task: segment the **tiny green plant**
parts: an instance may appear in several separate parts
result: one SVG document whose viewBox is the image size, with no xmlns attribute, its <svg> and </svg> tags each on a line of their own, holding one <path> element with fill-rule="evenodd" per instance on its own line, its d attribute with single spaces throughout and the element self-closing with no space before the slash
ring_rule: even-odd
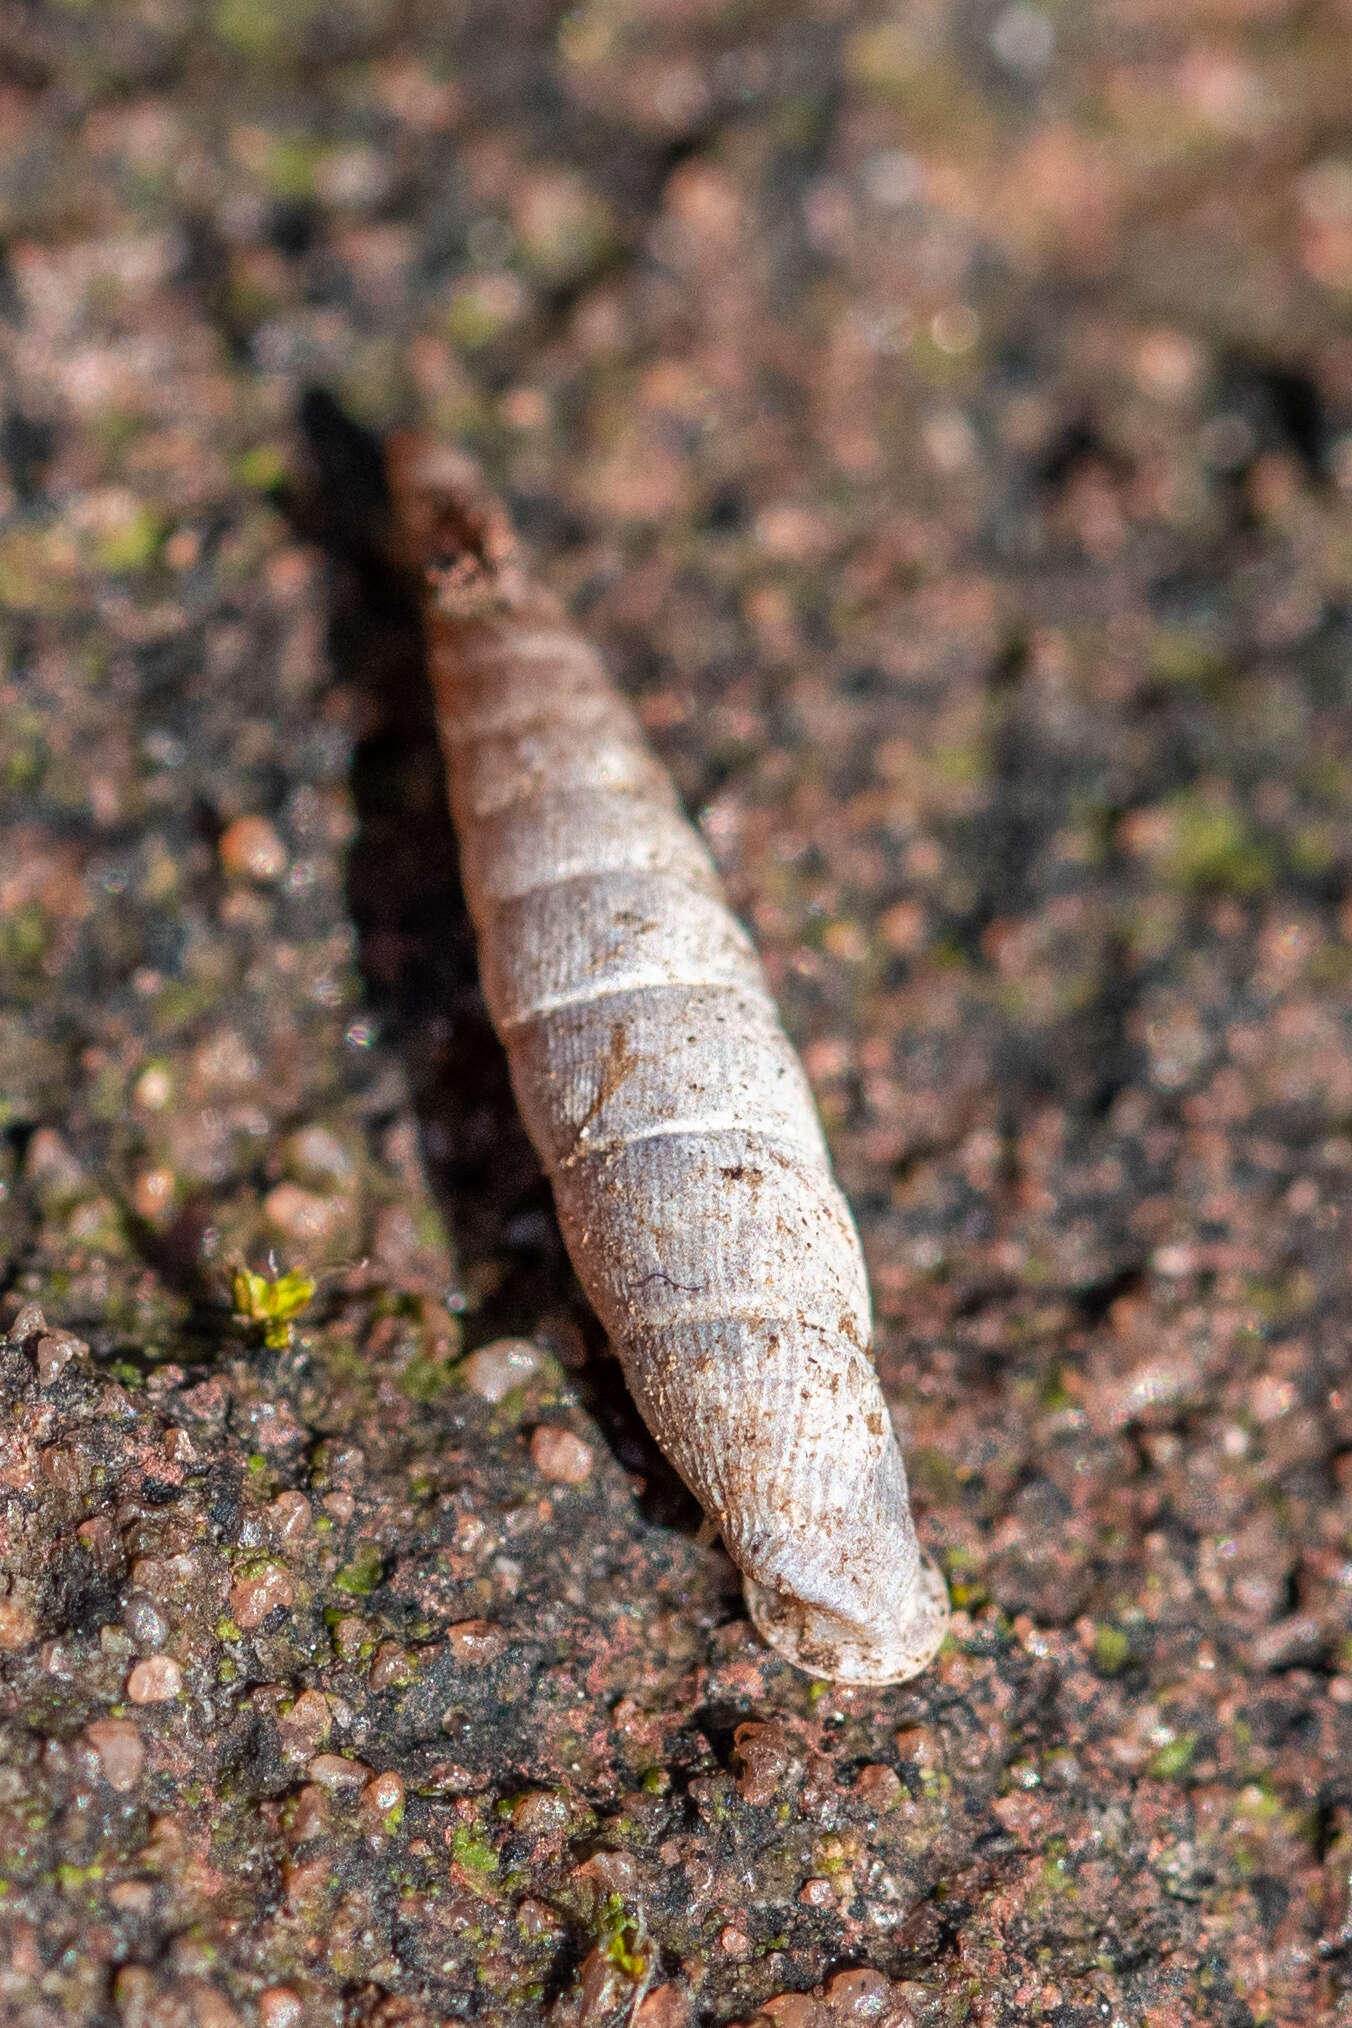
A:
<svg viewBox="0 0 1352 2028">
<path fill-rule="evenodd" d="M 242 1324 L 262 1328 L 264 1343 L 271 1349 L 281 1350 L 289 1347 L 293 1337 L 293 1319 L 310 1303 L 318 1285 L 313 1277 L 301 1271 L 267 1275 L 240 1265 L 233 1270 L 232 1299 L 236 1317 Z"/>
<path fill-rule="evenodd" d="M 643 1981 L 645 1986 L 651 1970 L 645 1925 L 641 1911 L 630 1914 L 619 1894 L 610 1894 L 600 1917 L 601 1943 L 608 1959 L 624 1977 L 633 1982 Z"/>
</svg>

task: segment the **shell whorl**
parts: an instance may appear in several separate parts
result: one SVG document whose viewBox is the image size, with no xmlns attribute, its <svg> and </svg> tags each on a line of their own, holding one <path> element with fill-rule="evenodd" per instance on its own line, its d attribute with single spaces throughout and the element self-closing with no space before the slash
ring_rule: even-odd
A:
<svg viewBox="0 0 1352 2028">
<path fill-rule="evenodd" d="M 412 438 L 391 446 L 391 483 L 406 552 L 425 582 L 429 661 L 485 995 L 506 1048 L 521 1114 L 552 1182 L 565 1243 L 654 1437 L 711 1516 L 745 1576 L 749 1613 L 767 1642 L 811 1673 L 869 1685 L 901 1680 L 924 1668 L 941 1641 L 949 1613 L 942 1578 L 918 1551 L 901 1457 L 868 1350 L 872 1325 L 863 1257 L 850 1211 L 834 1180 L 809 1088 L 746 933 L 726 907 L 713 863 L 600 659 L 519 567 L 506 521 L 463 459 Z"/>
</svg>

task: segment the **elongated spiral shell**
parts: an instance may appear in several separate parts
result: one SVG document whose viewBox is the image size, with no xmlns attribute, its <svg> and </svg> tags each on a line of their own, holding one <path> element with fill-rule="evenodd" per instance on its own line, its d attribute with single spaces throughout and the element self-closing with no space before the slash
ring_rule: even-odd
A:
<svg viewBox="0 0 1352 2028">
<path fill-rule="evenodd" d="M 654 1437 L 715 1522 L 745 1578 L 749 1612 L 764 1638 L 808 1672 L 870 1685 L 905 1679 L 932 1659 L 949 1610 L 941 1577 L 918 1549 L 900 1454 L 869 1352 L 872 1313 L 858 1234 L 833 1175 L 809 1088 L 748 937 L 723 900 L 716 871 L 627 704 L 553 598 L 525 576 L 501 509 L 481 495 L 474 470 L 452 453 L 410 438 L 390 448 L 391 483 L 405 551 L 423 578 L 431 676 L 487 1005 L 507 1049 L 518 1105 L 551 1180 L 567 1248 Z"/>
</svg>

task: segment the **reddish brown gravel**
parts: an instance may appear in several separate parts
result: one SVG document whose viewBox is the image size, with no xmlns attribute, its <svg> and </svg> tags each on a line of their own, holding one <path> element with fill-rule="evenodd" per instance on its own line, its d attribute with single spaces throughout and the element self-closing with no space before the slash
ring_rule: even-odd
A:
<svg viewBox="0 0 1352 2028">
<path fill-rule="evenodd" d="M 1021 0 L 644 0 L 425 7 L 378 0 L 119 0 L 41 7 L 0 0 L 0 1326 L 0 2020 L 6 2028 L 724 2028 L 1308 2027 L 1352 2022 L 1352 1292 L 1346 1231 L 1352 1182 L 1352 21 L 1344 0 L 1131 0 L 1096 10 Z M 410 423 L 468 446 L 504 493 L 545 577 L 613 661 L 756 934 L 861 1224 L 924 1543 L 944 1562 L 959 1612 L 936 1667 L 900 1692 L 821 1691 L 756 1643 L 729 1567 L 643 1434 L 573 1284 L 479 1002 L 408 593 L 387 560 L 378 443 Z M 537 1451 L 591 1463 L 560 1482 Z"/>
</svg>

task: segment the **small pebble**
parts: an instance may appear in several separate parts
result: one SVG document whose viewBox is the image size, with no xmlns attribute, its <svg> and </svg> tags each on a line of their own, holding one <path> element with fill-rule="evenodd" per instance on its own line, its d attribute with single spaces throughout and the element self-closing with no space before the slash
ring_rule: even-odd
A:
<svg viewBox="0 0 1352 2028">
<path fill-rule="evenodd" d="M 792 1755 L 791 1743 L 785 1728 L 780 1723 L 748 1721 L 738 1725 L 734 1733 L 734 1755 L 742 1770 L 737 1777 L 737 1787 L 744 1800 L 755 1806 L 767 1804 L 773 1799 L 790 1764 Z"/>
<path fill-rule="evenodd" d="M 380 1644 L 371 1663 L 368 1679 L 372 1692 L 377 1694 L 390 1689 L 404 1686 L 411 1680 L 414 1670 L 412 1658 L 402 1644 L 387 1641 Z"/>
<path fill-rule="evenodd" d="M 65 1331 L 47 1332 L 39 1338 L 35 1354 L 40 1384 L 45 1387 L 55 1380 L 73 1357 L 88 1350 L 87 1344 L 72 1333 Z"/>
<path fill-rule="evenodd" d="M 347 1214 L 341 1200 L 306 1189 L 293 1182 L 283 1182 L 269 1191 L 263 1201 L 263 1211 L 270 1225 L 285 1238 L 305 1247 L 326 1243 L 338 1230 Z"/>
<path fill-rule="evenodd" d="M 362 1650 L 370 1638 L 370 1630 L 367 1621 L 358 1614 L 344 1614 L 332 1625 L 331 1636 L 335 1650 L 344 1661 L 355 1663 L 360 1660 Z"/>
<path fill-rule="evenodd" d="M 826 2018 L 825 2011 L 810 1995 L 798 1993 L 783 1993 L 772 1997 L 764 2003 L 760 2013 L 772 2020 L 776 2028 L 820 2028 Z"/>
<path fill-rule="evenodd" d="M 542 1424 L 533 1433 L 530 1446 L 533 1463 L 542 1476 L 551 1482 L 575 1486 L 583 1484 L 592 1470 L 593 1454 L 590 1446 L 570 1431 Z"/>
<path fill-rule="evenodd" d="M 675 1983 L 666 1983 L 655 1987 L 645 1996 L 633 2017 L 634 2028 L 687 2028 L 691 2018 L 690 2002 L 687 1993 Z"/>
<path fill-rule="evenodd" d="M 135 1917 L 149 1916 L 153 1908 L 155 1891 L 150 1882 L 135 1880 L 125 1880 L 116 1883 L 108 1891 L 109 1903 L 122 1913 Z"/>
<path fill-rule="evenodd" d="M 335 1754 L 319 1754 L 310 1761 L 307 1770 L 310 1780 L 322 1789 L 332 1792 L 362 1788 L 372 1779 L 373 1771 L 365 1762 Z"/>
<path fill-rule="evenodd" d="M 204 1982 L 200 1982 L 193 1998 L 193 2028 L 243 2028 L 243 2019 L 224 1994 Z"/>
<path fill-rule="evenodd" d="M 264 884 L 274 882 L 285 872 L 288 861 L 286 849 L 273 825 L 266 819 L 257 815 L 248 815 L 235 820 L 221 836 L 218 848 L 223 869 L 229 877 L 250 879 Z"/>
<path fill-rule="evenodd" d="M 887 2009 L 892 1991 L 889 1980 L 876 1970 L 861 1967 L 839 1972 L 827 1985 L 826 1998 L 834 2014 L 844 2022 L 869 2022 L 877 2020 Z"/>
<path fill-rule="evenodd" d="M 147 1111 L 162 1111 L 168 1106 L 173 1096 L 173 1081 L 168 1071 L 163 1065 L 150 1065 L 142 1074 L 135 1085 L 133 1096 L 135 1104 Z"/>
<path fill-rule="evenodd" d="M 122 1550 L 120 1537 L 106 1515 L 99 1515 L 77 1525 L 75 1534 L 101 1572 L 110 1574 L 119 1567 Z M 155 1559 L 138 1559 L 132 1570 L 133 1581 L 138 1581 L 138 1566 L 152 1564 Z"/>
<path fill-rule="evenodd" d="M 309 1125 L 290 1135 L 283 1147 L 283 1156 L 288 1172 L 298 1183 L 320 1191 L 331 1190 L 350 1181 L 355 1170 L 351 1154 L 338 1137 L 321 1125 Z"/>
<path fill-rule="evenodd" d="M 141 2023 L 151 2021 L 158 1992 L 158 1985 L 153 1974 L 145 1967 L 137 1965 L 123 1965 L 116 1973 L 113 1983 L 113 1996 L 118 2015 L 123 2024 Z"/>
<path fill-rule="evenodd" d="M 10 1326 L 7 1335 L 11 1342 L 18 1344 L 24 1343 L 31 1338 L 48 1331 L 43 1309 L 35 1302 L 23 1304 Z"/>
<path fill-rule="evenodd" d="M 311 1506 L 305 1495 L 297 1491 L 283 1491 L 271 1501 L 266 1511 L 268 1522 L 274 1539 L 280 1543 L 294 1542 L 305 1535 L 311 1523 Z"/>
<path fill-rule="evenodd" d="M 293 1845 L 299 1845 L 319 1835 L 325 1830 L 327 1822 L 326 1798 L 323 1791 L 316 1785 L 308 1783 L 300 1789 L 289 1827 L 289 1838 Z"/>
<path fill-rule="evenodd" d="M 450 1625 L 446 1630 L 446 1643 L 454 1662 L 463 1667 L 481 1666 L 493 1660 L 502 1653 L 506 1646 L 506 1637 L 501 1628 L 483 1619 L 472 1619 Z"/>
<path fill-rule="evenodd" d="M 273 1986 L 264 1990 L 258 1998 L 258 2016 L 261 2028 L 297 2028 L 302 2018 L 302 2002 L 293 1989 L 283 1986 Z"/>
<path fill-rule="evenodd" d="M 46 1480 L 60 1491 L 71 1493 L 82 1491 L 89 1468 L 87 1459 L 78 1446 L 71 1444 L 53 1444 L 44 1448 L 39 1455 L 39 1469 Z"/>
<path fill-rule="evenodd" d="M 292 1912 L 299 1912 L 311 1898 L 322 1892 L 331 1876 L 332 1864 L 328 1856 L 323 1854 L 304 1860 L 291 1860 L 283 1866 L 283 1882 L 287 1905 Z"/>
<path fill-rule="evenodd" d="M 137 1727 L 128 1720 L 107 1718 L 94 1721 L 85 1728 L 85 1736 L 98 1754 L 105 1780 L 114 1791 L 125 1793 L 134 1788 L 143 1767 L 145 1756 L 144 1745 Z"/>
<path fill-rule="evenodd" d="M 517 1905 L 516 1914 L 517 1925 L 525 1937 L 532 1940 L 545 1935 L 552 1935 L 562 1927 L 561 1919 L 549 1905 L 532 1897 L 526 1897 Z"/>
<path fill-rule="evenodd" d="M 288 1573 L 279 1566 L 271 1565 L 258 1575 L 237 1581 L 231 1588 L 229 1596 L 230 1616 L 240 1628 L 251 1629 L 260 1625 L 277 1606 L 290 1608 L 294 1599 L 294 1585 Z"/>
<path fill-rule="evenodd" d="M 24 1161 L 24 1175 L 47 1213 L 69 1210 L 88 1190 L 84 1171 L 61 1136 L 54 1129 L 43 1127 L 34 1132 L 29 1141 Z"/>
<path fill-rule="evenodd" d="M 905 1792 L 899 1777 L 892 1768 L 884 1764 L 871 1764 L 864 1767 L 856 1778 L 855 1792 L 874 1812 L 881 1814 L 896 1807 L 903 1797 Z"/>
<path fill-rule="evenodd" d="M 137 1649 L 152 1656 L 161 1649 L 169 1633 L 168 1622 L 150 1597 L 144 1593 L 133 1591 L 125 1601 L 122 1614 L 123 1624 Z"/>
<path fill-rule="evenodd" d="M 641 1876 L 638 1864 L 632 1854 L 622 1850 L 602 1848 L 573 1870 L 570 1878 L 573 1883 L 587 1886 L 592 1892 L 598 1907 L 602 1906 L 614 1896 L 619 1896 L 621 1900 L 632 1899 L 639 1890 Z"/>
<path fill-rule="evenodd" d="M 35 1617 L 25 1606 L 13 1600 L 0 1600 L 0 1651 L 14 1652 L 28 1645 L 36 1637 L 37 1625 Z"/>
<path fill-rule="evenodd" d="M 301 1692 L 289 1709 L 279 1718 L 279 1729 L 284 1750 L 291 1759 L 309 1758 L 328 1736 L 332 1725 L 332 1716 L 328 1699 L 322 1692 L 311 1688 Z"/>
<path fill-rule="evenodd" d="M 162 1219 L 173 1207 L 176 1183 L 173 1170 L 162 1166 L 156 1166 L 139 1172 L 134 1179 L 131 1193 L 133 1208 L 139 1217 L 153 1225 Z"/>
<path fill-rule="evenodd" d="M 823 1909 L 834 1906 L 835 1896 L 831 1881 L 827 1878 L 819 1876 L 808 1879 L 800 1890 L 797 1899 L 804 1907 Z"/>
<path fill-rule="evenodd" d="M 404 1784 L 398 1773 L 391 1770 L 378 1774 L 363 1788 L 360 1799 L 363 1806 L 381 1815 L 385 1815 L 396 1809 L 403 1803 L 405 1792 Z"/>
<path fill-rule="evenodd" d="M 466 1385 L 483 1400 L 495 1404 L 501 1402 L 512 1389 L 522 1385 L 539 1370 L 540 1355 L 536 1348 L 524 1340 L 504 1339 L 478 1349 L 465 1360 L 462 1369 Z"/>
<path fill-rule="evenodd" d="M 570 1810 L 565 1797 L 550 1791 L 534 1791 L 521 1798 L 514 1807 L 512 1817 L 514 1828 L 525 1835 L 533 1837 L 549 1836 L 566 1828 L 570 1819 Z"/>
<path fill-rule="evenodd" d="M 147 1658 L 137 1663 L 127 1678 L 126 1691 L 130 1702 L 140 1705 L 164 1702 L 176 1698 L 182 1687 L 183 1678 L 181 1666 L 168 1655 L 158 1654 Z"/>
</svg>

